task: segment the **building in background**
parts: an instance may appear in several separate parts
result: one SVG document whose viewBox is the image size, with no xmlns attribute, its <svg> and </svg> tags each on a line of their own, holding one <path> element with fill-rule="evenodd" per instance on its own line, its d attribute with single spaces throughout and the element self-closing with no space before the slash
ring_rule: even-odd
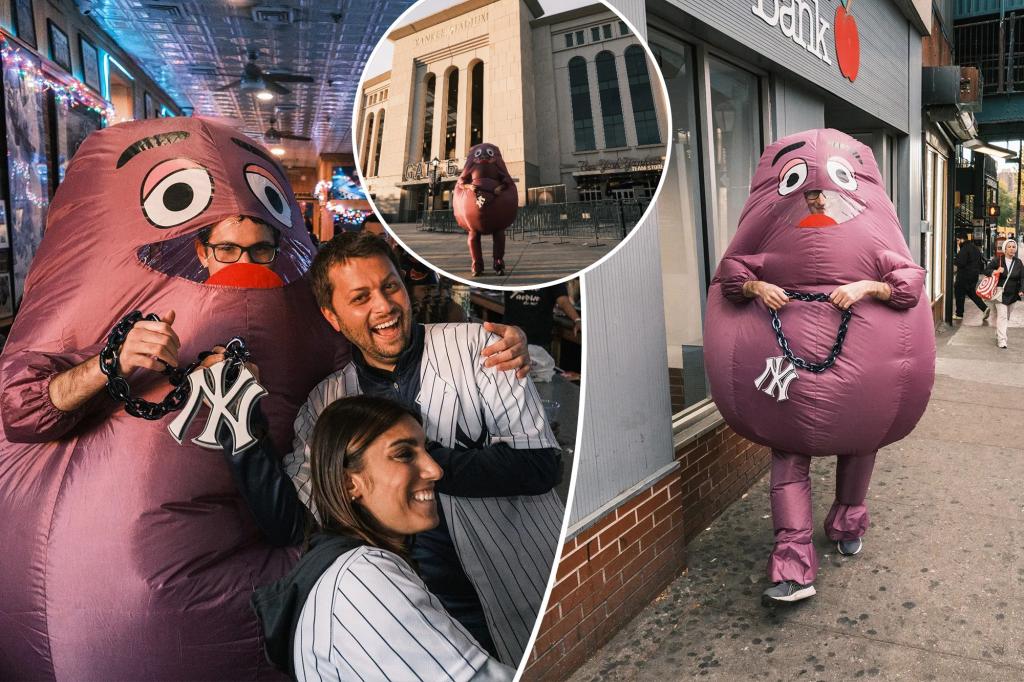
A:
<svg viewBox="0 0 1024 682">
<path fill-rule="evenodd" d="M 651 199 L 663 171 L 668 118 L 655 73 L 639 40 L 616 14 L 600 3 L 548 16 L 534 0 L 470 0 L 398 28 L 386 36 L 393 44 L 392 68 L 363 82 L 356 131 L 358 154 L 369 193 L 388 220 L 412 221 L 429 209 L 445 209 L 470 147 L 484 141 L 497 145 L 518 186 L 520 203 L 553 203 L 615 199 Z"/>
</svg>

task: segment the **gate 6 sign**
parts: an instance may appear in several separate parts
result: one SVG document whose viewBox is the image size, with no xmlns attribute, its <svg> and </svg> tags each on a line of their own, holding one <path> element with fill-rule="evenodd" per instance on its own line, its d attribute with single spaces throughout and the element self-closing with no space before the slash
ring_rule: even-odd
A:
<svg viewBox="0 0 1024 682">
<path fill-rule="evenodd" d="M 239 368 L 238 375 L 231 386 L 227 388 L 226 372 L 231 365 L 224 360 L 208 368 L 198 368 L 187 377 L 191 388 L 189 398 L 182 410 L 167 428 L 180 445 L 190 425 L 203 404 L 209 406 L 210 410 L 205 429 L 191 442 L 209 449 L 221 449 L 216 435 L 222 423 L 231 430 L 233 444 L 232 455 L 236 455 L 254 444 L 256 440 L 250 429 L 250 417 L 257 400 L 268 393 L 256 380 L 253 374 L 243 365 Z"/>
<path fill-rule="evenodd" d="M 821 0 L 755 0 L 750 11 L 770 26 L 780 28 L 782 34 L 826 64 L 832 64 L 827 44 L 827 35 L 832 25 L 821 16 Z M 856 79 L 860 62 L 859 36 L 856 21 L 849 9 L 854 0 L 839 0 L 834 17 L 834 47 L 840 71 L 844 77 L 852 82 Z"/>
</svg>

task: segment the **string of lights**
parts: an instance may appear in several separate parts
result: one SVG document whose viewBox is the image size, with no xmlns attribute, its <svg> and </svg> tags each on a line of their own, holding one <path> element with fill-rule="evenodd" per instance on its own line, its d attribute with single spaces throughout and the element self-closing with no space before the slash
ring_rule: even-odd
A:
<svg viewBox="0 0 1024 682">
<path fill-rule="evenodd" d="M 97 97 L 89 91 L 83 83 L 72 78 L 70 84 L 53 79 L 43 72 L 35 62 L 35 58 L 0 34 L 0 54 L 5 71 L 9 69 L 16 69 L 19 77 L 33 87 L 53 92 L 58 103 L 67 106 L 75 105 L 85 107 L 103 117 L 103 126 L 114 114 L 114 109 L 109 103 Z"/>
</svg>

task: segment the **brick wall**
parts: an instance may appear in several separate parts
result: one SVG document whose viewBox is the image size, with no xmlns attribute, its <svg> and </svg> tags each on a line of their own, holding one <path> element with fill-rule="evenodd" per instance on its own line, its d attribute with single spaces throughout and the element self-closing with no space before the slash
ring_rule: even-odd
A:
<svg viewBox="0 0 1024 682">
<path fill-rule="evenodd" d="M 601 518 L 597 522 L 566 542 L 541 628 L 523 677 L 524 682 L 566 679 L 637 614 L 685 568 L 685 545 L 764 474 L 769 462 L 768 449 L 751 444 L 723 425 L 680 448 L 675 455 L 681 467 Z"/>
<path fill-rule="evenodd" d="M 684 541 L 688 543 L 703 530 L 726 508 L 748 490 L 751 485 L 765 473 L 770 463 L 770 451 L 766 448 L 747 441 L 723 424 L 713 431 L 682 447 L 675 453 L 681 467 L 680 476 L 684 489 L 681 501 L 684 521 Z"/>
</svg>

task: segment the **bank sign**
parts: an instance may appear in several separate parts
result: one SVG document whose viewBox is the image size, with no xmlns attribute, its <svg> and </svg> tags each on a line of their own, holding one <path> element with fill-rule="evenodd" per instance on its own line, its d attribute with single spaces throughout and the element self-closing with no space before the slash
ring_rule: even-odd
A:
<svg viewBox="0 0 1024 682">
<path fill-rule="evenodd" d="M 831 65 L 830 47 L 834 47 L 838 67 L 842 75 L 852 82 L 856 79 L 860 64 L 860 44 L 856 21 L 849 9 L 854 0 L 840 0 L 831 23 L 822 17 L 822 3 L 818 0 L 754 0 L 751 11 L 768 25 L 780 29 L 782 34 L 826 64 Z"/>
</svg>

